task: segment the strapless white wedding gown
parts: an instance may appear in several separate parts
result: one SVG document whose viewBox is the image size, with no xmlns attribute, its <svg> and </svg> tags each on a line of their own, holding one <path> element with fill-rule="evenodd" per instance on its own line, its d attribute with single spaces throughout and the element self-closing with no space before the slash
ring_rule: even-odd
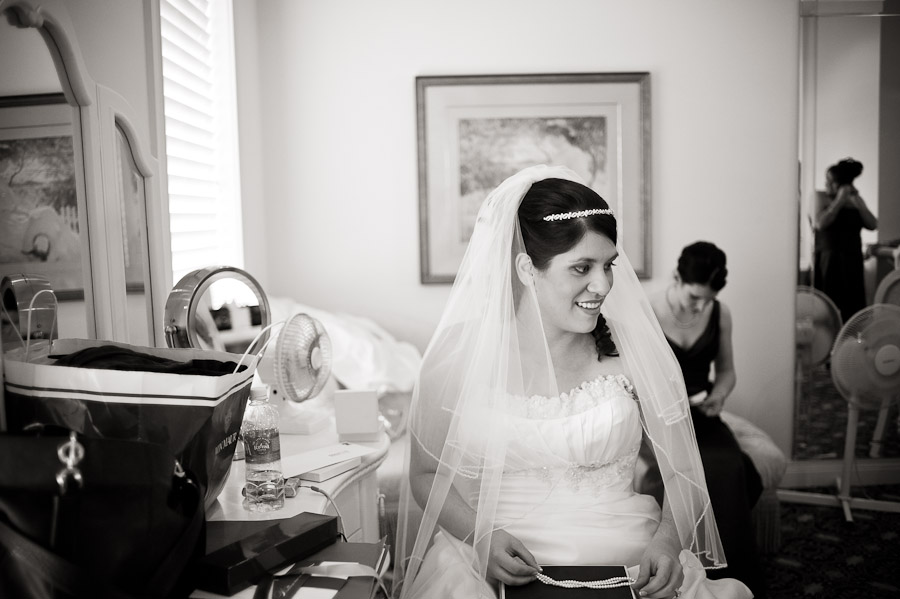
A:
<svg viewBox="0 0 900 599">
<path fill-rule="evenodd" d="M 513 413 L 497 422 L 513 428 L 502 483 L 495 524 L 521 540 L 540 564 L 568 565 L 617 564 L 628 566 L 631 577 L 636 577 L 641 556 L 658 525 L 661 511 L 653 498 L 633 491 L 633 477 L 642 435 L 638 408 L 628 380 L 621 375 L 601 377 L 557 398 L 534 397 L 514 402 Z M 437 533 L 408 595 L 425 599 L 496 597 L 496 592 L 471 567 L 472 548 L 443 531 Z M 686 550 L 680 555 L 685 577 L 681 590 L 683 599 L 745 599 L 753 596 L 745 585 L 734 579 L 708 580 L 698 560 Z"/>
</svg>

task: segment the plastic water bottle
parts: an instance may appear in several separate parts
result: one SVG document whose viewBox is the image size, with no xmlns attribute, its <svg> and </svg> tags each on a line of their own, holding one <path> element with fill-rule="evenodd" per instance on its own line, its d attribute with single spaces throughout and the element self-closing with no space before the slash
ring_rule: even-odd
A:
<svg viewBox="0 0 900 599">
<path fill-rule="evenodd" d="M 246 408 L 241 428 L 245 451 L 245 461 L 246 471 L 245 482 L 246 508 L 252 512 L 266 512 L 281 509 L 284 505 L 284 480 L 281 466 L 280 443 L 277 409 L 268 402 L 268 393 L 265 387 L 252 387 L 249 402 Z"/>
</svg>

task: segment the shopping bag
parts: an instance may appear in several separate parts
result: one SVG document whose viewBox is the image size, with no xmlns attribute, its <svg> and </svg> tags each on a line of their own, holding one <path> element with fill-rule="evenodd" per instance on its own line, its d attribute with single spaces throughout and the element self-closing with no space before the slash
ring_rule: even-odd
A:
<svg viewBox="0 0 900 599">
<path fill-rule="evenodd" d="M 257 361 L 256 356 L 247 356 L 239 367 L 242 355 L 208 350 L 153 348 L 96 340 L 65 339 L 31 344 L 27 350 L 19 347 L 4 354 L 7 424 L 10 431 L 21 431 L 36 423 L 59 425 L 89 437 L 138 440 L 161 444 L 189 470 L 193 472 L 204 491 L 206 508 L 212 505 L 225 483 L 231 464 Z M 125 360 L 110 364 L 109 353 L 116 357 L 125 355 Z M 134 353 L 140 364 L 134 365 L 129 361 Z M 138 368 L 157 367 L 157 371 L 139 371 Z"/>
<path fill-rule="evenodd" d="M 192 567 L 205 553 L 205 524 L 201 489 L 163 446 L 151 443 L 82 437 L 70 434 L 0 434 L 0 559 L 0 597 L 27 597 L 41 599 L 80 597 L 129 598 L 136 597 L 185 597 L 194 587 Z"/>
</svg>

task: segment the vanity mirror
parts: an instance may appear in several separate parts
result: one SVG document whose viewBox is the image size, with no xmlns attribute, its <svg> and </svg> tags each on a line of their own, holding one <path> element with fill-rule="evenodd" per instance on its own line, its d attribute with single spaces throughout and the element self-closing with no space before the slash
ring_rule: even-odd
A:
<svg viewBox="0 0 900 599">
<path fill-rule="evenodd" d="M 900 89 L 900 72 L 896 67 L 900 58 L 900 14 L 890 2 L 859 0 L 802 0 L 801 7 L 800 201 L 799 212 L 798 285 L 814 287 L 816 192 L 825 190 L 827 169 L 848 156 L 860 161 L 865 169 L 853 183 L 878 222 L 875 231 L 861 231 L 867 304 L 872 304 L 879 284 L 890 276 L 895 267 L 890 250 L 900 239 L 900 171 L 895 167 L 900 153 L 900 105 L 895 101 Z M 796 460 L 838 460 L 843 457 L 848 412 L 846 401 L 835 387 L 828 359 L 810 368 L 802 368 L 802 354 L 798 352 L 798 361 L 792 458 Z M 855 454 L 859 459 L 855 466 L 861 479 L 884 474 L 900 464 L 900 424 L 896 406 L 881 420 L 885 428 L 880 441 L 875 433 L 879 418 L 878 410 L 861 412 Z M 808 324 L 798 320 L 798 334 Z"/>
<path fill-rule="evenodd" d="M 216 266 L 196 270 L 184 276 L 174 287 L 168 297 L 165 307 L 165 338 L 169 347 L 209 349 L 242 353 L 260 332 L 270 325 L 270 310 L 267 298 L 260 284 L 248 273 L 238 268 L 227 266 Z M 266 330 L 257 343 L 257 349 L 263 347 L 270 334 Z"/>
<path fill-rule="evenodd" d="M 83 0 L 76 5 L 59 0 L 0 0 L 0 195 L 0 274 L 35 274 L 47 278 L 60 301 L 59 320 L 60 336 L 108 339 L 142 345 L 156 345 L 162 342 L 162 299 L 170 279 L 167 208 L 153 142 L 161 133 L 153 114 L 157 114 L 158 6 L 155 0 L 145 3 L 119 3 L 114 6 L 92 0 Z M 118 66 L 130 65 L 125 73 Z M 106 58 L 112 52 L 115 62 Z"/>
</svg>

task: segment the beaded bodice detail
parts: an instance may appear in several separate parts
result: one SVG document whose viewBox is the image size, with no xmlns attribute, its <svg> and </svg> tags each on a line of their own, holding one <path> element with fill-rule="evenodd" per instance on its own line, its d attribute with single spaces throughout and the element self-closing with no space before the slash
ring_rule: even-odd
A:
<svg viewBox="0 0 900 599">
<path fill-rule="evenodd" d="M 572 490 L 592 489 L 596 494 L 609 490 L 630 490 L 641 439 L 639 412 L 630 381 L 624 375 L 608 375 L 589 381 L 570 391 L 555 397 L 532 396 L 513 403 L 509 406 L 508 424 L 511 433 L 504 472 L 504 478 L 533 478 L 554 486 L 561 482 Z"/>
<path fill-rule="evenodd" d="M 626 394 L 629 400 L 633 400 L 633 387 L 627 377 L 621 374 L 603 376 L 583 383 L 578 387 L 554 397 L 547 397 L 535 395 L 510 404 L 510 410 L 513 414 L 530 419 L 551 419 L 574 416 L 587 411 L 609 400 L 609 395 L 617 395 Z"/>
</svg>

